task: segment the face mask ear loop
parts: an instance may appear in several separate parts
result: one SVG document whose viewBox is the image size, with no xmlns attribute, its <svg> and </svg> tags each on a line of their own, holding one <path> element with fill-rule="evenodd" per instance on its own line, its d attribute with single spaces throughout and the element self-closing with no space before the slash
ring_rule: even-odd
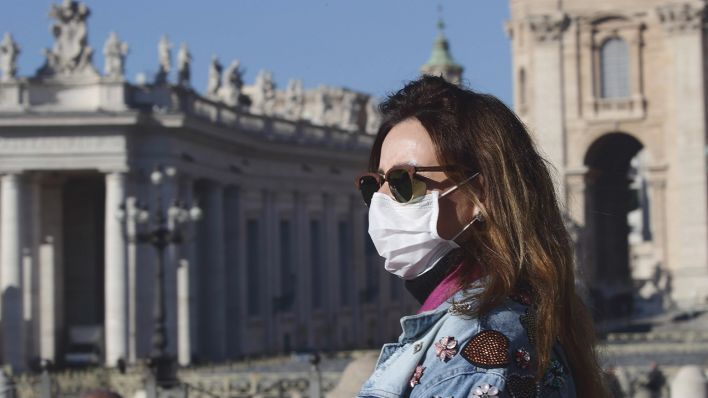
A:
<svg viewBox="0 0 708 398">
<path fill-rule="evenodd" d="M 479 172 L 478 172 L 464 180 L 442 193 L 441 193 L 439 197 L 441 198 L 454 191 L 460 187 L 463 184 L 473 179 L 478 175 L 479 175 Z"/>
<path fill-rule="evenodd" d="M 477 221 L 479 220 L 478 216 L 475 216 L 471 222 L 470 222 L 458 232 L 455 236 L 450 239 L 452 241 L 454 241 L 461 235 L 471 226 Z"/>
</svg>

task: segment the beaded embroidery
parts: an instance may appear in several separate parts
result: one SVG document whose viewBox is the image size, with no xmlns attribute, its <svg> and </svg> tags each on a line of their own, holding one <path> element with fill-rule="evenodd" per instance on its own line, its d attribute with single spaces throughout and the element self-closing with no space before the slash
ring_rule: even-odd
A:
<svg viewBox="0 0 708 398">
<path fill-rule="evenodd" d="M 520 348 L 515 351 L 513 356 L 516 364 L 519 368 L 524 369 L 528 369 L 530 365 L 531 357 L 529 351 L 524 348 Z"/>
<path fill-rule="evenodd" d="M 523 325 L 527 333 L 528 339 L 530 343 L 534 344 L 536 340 L 536 332 L 535 328 L 536 324 L 536 314 L 531 308 L 527 308 L 524 314 L 520 315 L 519 319 L 521 324 Z"/>
<path fill-rule="evenodd" d="M 472 304 L 470 303 L 460 303 L 454 302 L 448 310 L 448 312 L 452 315 L 458 316 L 465 315 L 469 314 L 469 313 L 472 308 Z"/>
<path fill-rule="evenodd" d="M 565 371 L 563 366 L 558 360 L 554 359 L 550 362 L 549 368 L 546 371 L 544 378 L 544 385 L 555 389 L 559 389 L 565 384 L 564 375 Z"/>
<path fill-rule="evenodd" d="M 468 361 L 477 367 L 488 368 L 498 368 L 505 367 L 509 362 L 509 339 L 500 332 L 492 330 L 484 330 L 472 338 L 465 346 L 462 350 L 461 355 Z"/>
<path fill-rule="evenodd" d="M 508 390 L 512 398 L 532 398 L 537 396 L 537 385 L 532 375 L 521 376 L 517 374 L 513 374 L 507 378 L 507 384 Z"/>
</svg>

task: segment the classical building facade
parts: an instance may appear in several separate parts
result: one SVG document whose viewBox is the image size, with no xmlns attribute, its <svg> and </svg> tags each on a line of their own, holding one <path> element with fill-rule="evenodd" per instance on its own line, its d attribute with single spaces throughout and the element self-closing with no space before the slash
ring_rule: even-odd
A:
<svg viewBox="0 0 708 398">
<path fill-rule="evenodd" d="M 656 306 L 705 304 L 708 297 L 708 215 L 706 155 L 706 70 L 705 1 L 635 0 L 599 0 L 591 2 L 576 0 L 510 0 L 511 19 L 507 24 L 513 52 L 514 106 L 521 117 L 533 130 L 538 144 L 557 170 L 558 190 L 569 214 L 569 224 L 577 238 L 578 261 L 599 315 L 603 317 L 623 316 L 649 307 L 636 305 L 642 303 Z"/>
<path fill-rule="evenodd" d="M 304 89 L 301 81 L 292 80 L 284 91 L 276 89 L 271 73 L 262 70 L 252 85 L 244 84 L 238 59 L 224 68 L 217 58 L 211 61 L 207 91 L 199 94 L 190 86 L 191 54 L 184 44 L 178 49 L 174 66 L 169 41 L 165 36 L 158 43 L 159 71 L 155 77 L 131 83 L 123 77 L 127 46 L 113 33 L 103 45 L 104 72 L 97 71 L 85 28 L 90 9 L 78 2 L 67 0 L 52 7 L 54 46 L 45 50 L 46 61 L 33 76 L 16 76 L 19 47 L 8 33 L 0 43 L 0 262 L 2 362 L 21 369 L 38 357 L 61 364 L 88 342 L 97 346 L 100 359 L 112 367 L 121 359 L 131 362 L 148 355 L 154 323 L 152 312 L 156 254 L 151 247 L 129 242 L 125 233 L 136 226 L 117 217 L 119 210 L 140 200 L 154 210 L 156 191 L 148 178 L 155 165 L 162 165 L 168 176 L 162 186 L 162 196 L 199 204 L 205 217 L 187 233 L 194 238 L 168 250 L 165 275 L 168 349 L 184 366 L 194 360 L 211 361 L 307 349 L 330 350 L 379 346 L 399 335 L 398 317 L 414 308 L 400 281 L 386 274 L 367 234 L 367 214 L 352 178 L 366 166 L 368 151 L 379 122 L 375 100 L 365 94 L 338 87 Z"/>
</svg>

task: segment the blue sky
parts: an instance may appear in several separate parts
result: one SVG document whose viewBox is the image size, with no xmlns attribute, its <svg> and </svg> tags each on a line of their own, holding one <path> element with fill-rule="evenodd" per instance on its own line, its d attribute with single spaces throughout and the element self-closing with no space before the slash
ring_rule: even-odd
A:
<svg viewBox="0 0 708 398">
<path fill-rule="evenodd" d="M 437 28 L 438 2 L 427 0 L 178 0 L 164 1 L 150 0 L 85 0 L 92 12 L 89 22 L 89 41 L 94 50 L 94 64 L 102 70 L 103 60 L 102 47 L 111 30 L 130 45 L 126 76 L 132 81 L 140 71 L 152 76 L 157 69 L 157 43 L 163 33 L 174 43 L 173 58 L 180 43 L 186 41 L 193 56 L 192 84 L 201 91 L 206 85 L 208 65 L 211 55 L 218 55 L 225 66 L 236 57 L 246 69 L 245 81 L 251 83 L 259 69 L 271 69 L 279 87 L 284 88 L 289 78 L 302 78 L 306 88 L 322 84 L 339 85 L 380 96 L 399 88 L 403 82 L 416 77 L 420 66 L 428 59 Z M 444 0 L 442 13 L 453 56 L 465 69 L 464 78 L 476 90 L 493 94 L 511 104 L 510 46 L 502 25 L 508 18 L 507 0 Z M 3 11 L 0 15 L 0 33 L 10 31 L 22 49 L 19 60 L 19 73 L 24 76 L 31 75 L 43 63 L 42 48 L 52 47 L 48 15 L 51 0 L 3 0 Z"/>
</svg>

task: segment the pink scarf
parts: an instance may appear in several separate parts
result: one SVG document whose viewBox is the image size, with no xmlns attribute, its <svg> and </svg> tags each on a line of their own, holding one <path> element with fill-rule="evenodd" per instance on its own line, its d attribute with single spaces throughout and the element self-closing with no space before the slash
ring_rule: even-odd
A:
<svg viewBox="0 0 708 398">
<path fill-rule="evenodd" d="M 463 267 L 464 262 L 461 263 L 434 288 L 418 311 L 417 313 L 433 310 L 455 294 L 460 288 L 458 281 L 459 276 Z"/>
</svg>

